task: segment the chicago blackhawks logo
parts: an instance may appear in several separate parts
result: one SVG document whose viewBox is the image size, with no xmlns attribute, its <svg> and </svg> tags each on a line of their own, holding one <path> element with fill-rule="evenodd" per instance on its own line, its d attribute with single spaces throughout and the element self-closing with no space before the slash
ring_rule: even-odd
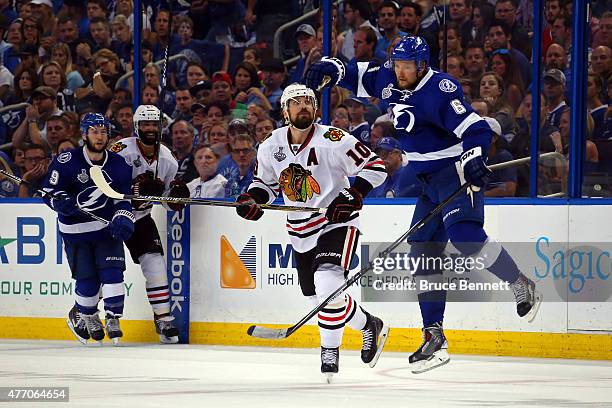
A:
<svg viewBox="0 0 612 408">
<path fill-rule="evenodd" d="M 115 152 L 113 153 L 118 153 L 127 147 L 127 145 L 121 142 L 117 142 L 111 146 L 110 151 Z"/>
<path fill-rule="evenodd" d="M 340 141 L 344 135 L 344 133 L 342 130 L 335 128 L 330 128 L 323 136 L 333 142 Z"/>
<path fill-rule="evenodd" d="M 281 173 L 279 180 L 282 189 L 288 199 L 295 202 L 305 202 L 316 194 L 320 194 L 320 187 L 317 181 L 312 176 L 311 171 L 304 169 L 300 164 L 291 163 L 288 168 L 284 169 Z"/>
</svg>

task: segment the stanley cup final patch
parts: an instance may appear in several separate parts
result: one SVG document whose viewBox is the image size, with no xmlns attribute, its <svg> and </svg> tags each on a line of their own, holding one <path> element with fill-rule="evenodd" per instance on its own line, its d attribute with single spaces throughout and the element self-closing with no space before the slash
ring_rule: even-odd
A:
<svg viewBox="0 0 612 408">
<path fill-rule="evenodd" d="M 281 162 L 286 159 L 287 155 L 283 152 L 283 147 L 281 146 L 279 146 L 277 151 L 274 154 L 273 152 L 273 157 L 279 162 Z"/>
</svg>

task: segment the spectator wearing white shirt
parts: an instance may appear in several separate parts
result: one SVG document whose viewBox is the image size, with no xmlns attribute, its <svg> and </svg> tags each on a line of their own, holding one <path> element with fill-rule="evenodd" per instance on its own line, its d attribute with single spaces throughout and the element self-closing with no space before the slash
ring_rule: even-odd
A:
<svg viewBox="0 0 612 408">
<path fill-rule="evenodd" d="M 190 193 L 190 198 L 213 198 L 224 197 L 227 179 L 221 175 L 217 173 L 217 165 L 219 157 L 213 151 L 210 145 L 205 144 L 198 146 L 194 153 L 194 163 L 199 175 L 199 177 L 187 183 Z"/>
</svg>

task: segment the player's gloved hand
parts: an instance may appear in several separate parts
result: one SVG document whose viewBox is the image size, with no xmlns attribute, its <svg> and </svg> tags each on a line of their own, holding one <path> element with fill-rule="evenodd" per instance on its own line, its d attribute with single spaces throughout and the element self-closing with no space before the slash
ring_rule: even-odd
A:
<svg viewBox="0 0 612 408">
<path fill-rule="evenodd" d="M 460 158 L 460 162 L 463 170 L 465 180 L 473 186 L 477 188 L 476 191 L 486 185 L 488 176 L 493 172 L 486 166 L 485 159 L 482 154 L 482 148 L 478 146 L 463 153 Z"/>
<path fill-rule="evenodd" d="M 312 89 L 319 91 L 325 86 L 332 87 L 334 86 L 344 78 L 345 72 L 345 66 L 339 59 L 331 57 L 323 57 L 321 60 L 310 65 L 308 69 L 305 73 L 302 80 L 303 84 Z M 327 76 L 330 82 L 324 83 Z"/>
<path fill-rule="evenodd" d="M 236 207 L 236 211 L 239 216 L 248 220 L 257 220 L 261 218 L 264 212 L 259 205 L 252 196 L 248 193 L 244 193 L 239 195 L 236 201 L 240 205 Z"/>
<path fill-rule="evenodd" d="M 56 194 L 54 198 L 52 198 L 52 206 L 55 211 L 65 216 L 73 216 L 79 213 L 79 208 L 76 199 L 63 192 Z"/>
<path fill-rule="evenodd" d="M 149 171 L 141 174 L 136 177 L 133 182 L 134 188 L 134 194 L 144 196 L 162 196 L 165 189 L 165 185 L 163 181 L 158 178 L 154 179 L 153 177 L 153 173 Z"/>
<path fill-rule="evenodd" d="M 190 198 L 190 193 L 189 189 L 185 183 L 181 180 L 173 180 L 170 185 L 170 189 L 168 195 L 169 197 L 186 198 Z M 175 203 L 167 203 L 169 208 L 174 211 L 181 211 L 185 206 L 185 204 Z"/>
<path fill-rule="evenodd" d="M 130 212 L 126 210 L 119 210 L 115 212 L 115 213 L 108 227 L 111 235 L 113 238 L 121 241 L 125 241 L 129 239 L 134 231 L 134 224 L 135 220 L 134 215 Z"/>
<path fill-rule="evenodd" d="M 325 214 L 327 219 L 332 223 L 340 223 L 348 221 L 353 212 L 361 210 L 363 206 L 363 199 L 361 193 L 354 188 L 346 188 L 340 191 L 339 195 L 330 203 Z"/>
</svg>

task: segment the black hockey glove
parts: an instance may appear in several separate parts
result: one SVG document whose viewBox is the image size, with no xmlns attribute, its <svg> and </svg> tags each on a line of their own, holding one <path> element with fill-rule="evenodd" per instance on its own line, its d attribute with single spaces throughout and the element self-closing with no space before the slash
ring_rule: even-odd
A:
<svg viewBox="0 0 612 408">
<path fill-rule="evenodd" d="M 179 180 L 173 180 L 170 185 L 170 189 L 168 195 L 169 197 L 186 198 L 190 198 L 190 192 L 188 187 L 183 181 Z M 181 211 L 185 206 L 185 204 L 175 203 L 167 203 L 169 208 L 174 211 Z"/>
<path fill-rule="evenodd" d="M 344 78 L 345 72 L 344 64 L 338 58 L 323 57 L 321 60 L 311 65 L 305 73 L 302 81 L 304 85 L 314 90 L 319 91 L 324 87 L 333 87 Z M 326 77 L 329 78 L 329 82 L 325 83 Z"/>
<path fill-rule="evenodd" d="M 493 172 L 486 166 L 485 159 L 482 154 L 482 148 L 478 146 L 463 153 L 460 158 L 461 166 L 463 170 L 465 180 L 478 189 L 473 189 L 477 191 L 486 185 L 488 176 Z"/>
<path fill-rule="evenodd" d="M 339 195 L 330 203 L 325 214 L 327 219 L 332 223 L 340 223 L 348 221 L 353 212 L 361 210 L 363 206 L 363 199 L 361 193 L 351 186 L 350 188 L 346 188 L 340 191 Z"/>
<path fill-rule="evenodd" d="M 162 196 L 165 189 L 165 185 L 163 181 L 158 178 L 154 180 L 152 171 L 148 171 L 138 175 L 133 181 L 133 191 L 135 195 L 144 196 Z M 133 200 L 132 205 L 135 210 L 143 210 L 152 207 L 152 202 Z"/>
<path fill-rule="evenodd" d="M 236 211 L 239 216 L 248 220 L 259 220 L 262 216 L 264 212 L 263 211 L 252 195 L 247 192 L 239 195 L 236 201 L 240 205 L 236 207 Z"/>
</svg>

